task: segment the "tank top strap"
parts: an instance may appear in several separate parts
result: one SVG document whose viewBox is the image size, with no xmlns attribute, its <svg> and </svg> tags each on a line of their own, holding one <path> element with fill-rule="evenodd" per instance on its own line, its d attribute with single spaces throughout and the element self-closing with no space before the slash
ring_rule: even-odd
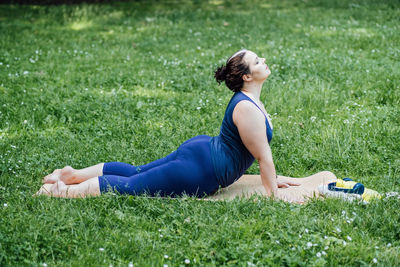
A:
<svg viewBox="0 0 400 267">
<path fill-rule="evenodd" d="M 267 117 L 263 110 L 249 97 L 245 94 L 240 91 L 239 92 L 247 98 L 245 99 L 248 99 L 253 103 L 255 104 L 257 108 L 261 111 L 266 119 L 267 119 Z"/>
</svg>

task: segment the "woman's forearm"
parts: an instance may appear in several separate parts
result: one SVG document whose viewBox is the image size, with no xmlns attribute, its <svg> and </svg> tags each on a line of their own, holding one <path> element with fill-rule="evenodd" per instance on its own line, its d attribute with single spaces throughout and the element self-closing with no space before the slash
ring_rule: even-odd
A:
<svg viewBox="0 0 400 267">
<path fill-rule="evenodd" d="M 260 170 L 260 174 L 262 182 L 263 185 L 268 195 L 270 196 L 272 195 L 277 196 L 278 189 L 276 176 L 276 172 L 275 167 L 273 162 L 265 160 L 266 161 L 259 161 Z"/>
</svg>

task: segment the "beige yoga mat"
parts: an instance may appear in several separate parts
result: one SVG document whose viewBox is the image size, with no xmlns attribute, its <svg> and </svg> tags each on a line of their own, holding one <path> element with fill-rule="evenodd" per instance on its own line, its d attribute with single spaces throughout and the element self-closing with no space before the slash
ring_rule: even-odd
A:
<svg viewBox="0 0 400 267">
<path fill-rule="evenodd" d="M 302 178 L 293 178 L 282 176 L 278 176 L 278 181 L 283 179 L 295 182 L 301 184 L 298 186 L 291 186 L 288 188 L 280 188 L 278 189 L 288 196 L 288 199 L 301 203 L 306 201 L 310 197 L 319 196 L 317 187 L 321 184 L 337 181 L 334 174 L 326 171 L 327 172 L 320 172 L 311 176 Z M 244 175 L 234 183 L 227 187 L 221 189 L 214 194 L 202 199 L 207 200 L 232 200 L 237 196 L 240 198 L 248 198 L 255 194 L 265 196 L 267 196 L 266 192 L 262 184 L 260 175 Z M 48 192 L 52 184 L 44 184 L 39 191 L 44 190 Z"/>
<path fill-rule="evenodd" d="M 287 188 L 279 188 L 278 190 L 288 196 L 288 200 L 293 200 L 296 202 L 305 202 L 309 198 L 316 196 L 319 197 L 318 188 L 319 184 L 324 184 L 336 181 L 336 176 L 330 172 L 326 171 L 324 172 L 320 172 L 311 176 L 302 178 L 293 178 L 282 176 L 278 176 L 278 181 L 283 179 L 295 182 L 301 184 L 298 186 L 291 186 Z M 248 198 L 255 194 L 264 196 L 268 196 L 262 184 L 260 175 L 242 175 L 236 182 L 225 188 L 221 189 L 212 196 L 207 197 L 207 199 L 218 200 L 231 200 L 237 196 L 243 198 Z"/>
</svg>

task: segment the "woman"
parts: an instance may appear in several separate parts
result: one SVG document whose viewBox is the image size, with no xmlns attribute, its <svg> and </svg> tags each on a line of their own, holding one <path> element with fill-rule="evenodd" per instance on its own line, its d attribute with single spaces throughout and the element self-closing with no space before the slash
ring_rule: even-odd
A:
<svg viewBox="0 0 400 267">
<path fill-rule="evenodd" d="M 120 193 L 133 195 L 145 193 L 152 195 L 171 196 L 177 196 L 183 193 L 194 196 L 201 197 L 213 194 L 220 187 L 226 187 L 238 180 L 257 158 L 259 164 L 262 183 L 268 195 L 291 201 L 289 197 L 284 195 L 277 188 L 300 185 L 288 178 L 277 177 L 269 144 L 272 137 L 272 125 L 269 117 L 263 105 L 259 99 L 263 83 L 271 73 L 263 58 L 259 58 L 254 52 L 243 49 L 230 56 L 225 66 L 221 66 L 215 73 L 215 78 L 219 84 L 223 81 L 234 93 L 226 109 L 219 136 L 212 137 L 205 135 L 200 135 L 186 141 L 175 151 L 163 158 L 142 166 L 133 166 L 125 163 L 115 162 L 103 163 L 83 169 L 76 170 L 69 166 L 57 170 L 43 178 L 43 183 L 55 183 L 47 194 L 63 197 L 74 197 L 97 196 L 106 191 L 115 191 Z"/>
</svg>

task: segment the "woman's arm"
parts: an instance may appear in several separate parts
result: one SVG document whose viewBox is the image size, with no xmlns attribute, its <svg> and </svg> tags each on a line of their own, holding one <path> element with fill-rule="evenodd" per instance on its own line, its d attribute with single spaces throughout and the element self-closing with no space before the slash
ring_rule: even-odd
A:
<svg viewBox="0 0 400 267">
<path fill-rule="evenodd" d="M 276 178 L 276 173 L 271 151 L 266 134 L 266 130 L 265 117 L 255 105 L 249 101 L 240 101 L 236 106 L 233 112 L 233 119 L 234 123 L 238 129 L 242 142 L 257 161 L 259 162 L 261 179 L 264 187 L 269 196 L 273 195 L 277 197 L 278 186 Z"/>
</svg>

